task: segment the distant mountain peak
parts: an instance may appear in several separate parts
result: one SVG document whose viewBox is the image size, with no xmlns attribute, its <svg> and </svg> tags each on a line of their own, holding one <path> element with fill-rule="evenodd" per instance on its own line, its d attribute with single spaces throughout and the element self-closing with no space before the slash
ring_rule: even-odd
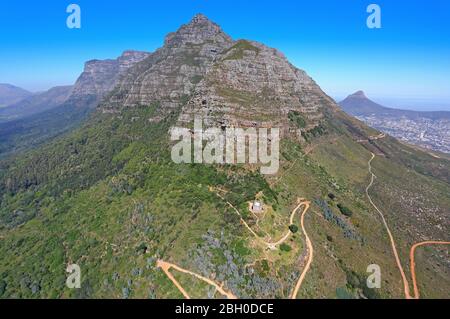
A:
<svg viewBox="0 0 450 319">
<path fill-rule="evenodd" d="M 387 108 L 376 103 L 369 99 L 364 92 L 365 91 L 360 90 L 350 95 L 343 100 L 339 104 L 345 112 L 354 116 L 368 115 L 376 113 L 384 112 Z"/>
<path fill-rule="evenodd" d="M 183 25 L 175 32 L 168 34 L 165 40 L 165 45 L 174 47 L 188 43 L 197 44 L 203 43 L 207 41 L 218 42 L 230 42 L 232 41 L 231 37 L 226 34 L 219 25 L 208 19 L 204 14 L 198 14 L 193 17 L 189 23 Z"/>
<path fill-rule="evenodd" d="M 0 83 L 0 107 L 10 105 L 18 102 L 21 100 L 25 99 L 27 97 L 32 95 L 32 93 L 19 87 L 10 84 L 4 83 Z"/>
<path fill-rule="evenodd" d="M 192 18 L 191 23 L 213 23 L 212 21 L 207 18 L 204 14 L 200 13 L 198 13 Z"/>
<path fill-rule="evenodd" d="M 365 93 L 364 91 L 360 90 L 356 92 L 349 96 L 350 97 L 359 98 L 363 98 L 367 99 L 368 98 Z"/>
</svg>

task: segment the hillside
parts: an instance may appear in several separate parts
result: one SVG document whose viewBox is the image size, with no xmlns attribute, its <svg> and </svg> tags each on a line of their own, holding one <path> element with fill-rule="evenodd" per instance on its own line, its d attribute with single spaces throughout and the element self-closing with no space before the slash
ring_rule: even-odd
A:
<svg viewBox="0 0 450 319">
<path fill-rule="evenodd" d="M 16 103 L 23 99 L 32 95 L 32 93 L 25 90 L 21 88 L 14 86 L 10 84 L 0 83 L 0 108 L 8 106 L 8 105 Z"/>
<path fill-rule="evenodd" d="M 52 88 L 47 91 L 35 94 L 7 107 L 0 109 L 0 122 L 15 120 L 49 110 L 65 102 L 71 93 L 72 86 L 61 86 Z"/>
<path fill-rule="evenodd" d="M 385 227 L 372 201 L 383 214 L 394 236 L 401 264 L 407 277 L 407 286 L 412 290 L 409 253 L 413 244 L 426 240 L 449 241 L 450 162 L 404 145 L 393 138 L 384 136 L 343 112 L 305 72 L 294 67 L 279 51 L 253 41 L 232 39 L 217 25 L 201 14 L 166 38 L 164 46 L 125 71 L 114 88 L 81 126 L 53 141 L 17 157 L 0 161 L 0 298 L 172 298 L 221 298 L 225 296 L 243 298 L 405 298 L 405 282 L 402 278 Z M 194 116 L 203 116 L 207 127 L 280 127 L 282 136 L 280 169 L 276 175 L 261 175 L 257 165 L 175 164 L 171 158 L 170 129 L 177 125 L 191 127 Z M 422 298 L 449 298 L 450 285 L 448 248 L 438 246 L 423 248 L 416 254 L 418 284 Z M 78 263 L 82 272 L 82 288 L 71 290 L 65 286 L 67 264 Z M 381 289 L 370 289 L 366 286 L 367 266 L 378 263 L 382 274 Z M 264 204 L 261 212 L 250 209 L 255 199 Z M 371 171 L 377 176 L 371 186 Z"/>
<path fill-rule="evenodd" d="M 43 144 L 76 127 L 91 113 L 106 94 L 112 90 L 126 70 L 147 57 L 149 53 L 137 51 L 126 51 L 116 59 L 86 61 L 84 70 L 72 87 L 57 87 L 43 93 L 32 96 L 14 105 L 0 110 L 0 148 L 0 159 Z M 3 124 L 2 120 L 9 120 Z"/>
</svg>

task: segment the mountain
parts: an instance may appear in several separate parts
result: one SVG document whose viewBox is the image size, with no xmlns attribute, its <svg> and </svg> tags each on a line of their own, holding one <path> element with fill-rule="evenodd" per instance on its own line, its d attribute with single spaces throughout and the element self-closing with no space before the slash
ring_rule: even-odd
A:
<svg viewBox="0 0 450 319">
<path fill-rule="evenodd" d="M 391 111 L 392 109 L 387 108 L 376 103 L 367 98 L 366 94 L 362 91 L 358 91 L 353 94 L 349 95 L 348 97 L 339 103 L 343 108 L 346 112 L 352 115 L 371 115 L 376 113 L 380 114 Z"/>
<path fill-rule="evenodd" d="M 32 95 L 32 93 L 25 90 L 21 88 L 8 84 L 1 84 L 0 82 L 0 108 L 7 106 L 14 103 L 18 102 L 23 99 Z"/>
<path fill-rule="evenodd" d="M 0 157 L 4 157 L 39 145 L 79 125 L 95 108 L 107 92 L 112 90 L 118 80 L 127 69 L 136 63 L 145 59 L 149 54 L 144 52 L 136 51 L 126 51 L 116 59 L 100 60 L 94 60 L 86 62 L 84 70 L 73 86 L 57 87 L 43 93 L 34 95 L 14 105 L 0 110 L 0 134 L 3 138 L 0 142 Z M 1 118 L 8 119 L 8 123 L 1 123 Z"/>
<path fill-rule="evenodd" d="M 0 121 L 14 120 L 42 112 L 53 108 L 60 105 L 67 100 L 72 90 L 72 86 L 60 86 L 52 88 L 45 92 L 32 95 L 16 103 L 12 104 L 7 107 L 0 109 Z"/>
<path fill-rule="evenodd" d="M 428 118 L 433 120 L 440 119 L 445 119 L 450 120 L 450 112 L 446 111 L 432 111 L 426 112 L 420 111 L 404 110 L 392 108 L 379 105 L 368 98 L 363 91 L 358 91 L 340 102 L 339 105 L 348 113 L 355 116 L 368 116 L 372 115 L 381 116 L 387 116 L 404 117 L 412 119 L 423 118 Z"/>
<path fill-rule="evenodd" d="M 84 71 L 77 80 L 75 84 L 71 95 L 69 98 L 69 103 L 76 105 L 84 105 L 87 100 L 91 106 L 95 106 L 101 100 L 104 95 L 113 89 L 116 85 L 118 80 L 127 69 L 137 63 L 145 59 L 149 56 L 149 53 L 129 50 L 129 51 L 122 52 L 124 53 L 116 59 L 98 60 L 92 60 L 85 63 Z"/>
<path fill-rule="evenodd" d="M 191 21 L 167 36 L 163 46 L 124 72 L 111 92 L 107 93 L 91 116 L 77 128 L 42 146 L 0 162 L 0 298 L 221 298 L 226 296 L 244 298 L 401 298 L 414 294 L 411 276 L 417 273 L 421 297 L 447 298 L 450 285 L 447 246 L 428 247 L 415 254 L 416 271 L 410 274 L 410 249 L 426 240 L 448 241 L 450 201 L 450 161 L 408 146 L 367 126 L 341 110 L 305 72 L 295 67 L 277 50 L 251 40 L 233 40 L 217 24 L 198 14 Z M 220 132 L 235 128 L 280 128 L 280 170 L 272 175 L 262 175 L 256 163 L 233 165 L 193 163 L 176 164 L 172 159 L 173 142 L 170 134 L 176 126 L 187 128 L 189 137 L 199 134 L 192 127 L 194 117 L 204 117 L 205 128 L 216 128 Z M 66 287 L 67 265 L 80 266 L 82 282 L 80 290 Z M 371 289 L 366 285 L 368 272 L 374 264 L 381 270 L 380 289 Z M 271 135 L 270 145 L 277 143 Z"/>
<path fill-rule="evenodd" d="M 324 115 L 322 108 L 335 109 L 333 101 L 322 92 L 315 82 L 302 71 L 290 64 L 280 52 L 253 41 L 240 40 L 234 41 L 217 25 L 201 15 L 197 15 L 189 24 L 183 26 L 175 33 L 169 34 L 165 40 L 165 45 L 143 62 L 130 69 L 112 92 L 100 105 L 103 112 L 118 112 L 125 107 L 133 107 L 158 103 L 159 107 L 155 120 L 161 119 L 170 112 L 179 108 L 180 100 L 188 96 L 192 96 L 189 102 L 183 107 L 179 116 L 179 124 L 188 123 L 193 119 L 191 115 L 201 115 L 209 125 L 240 125 L 249 126 L 256 125 L 269 126 L 282 125 L 285 132 L 289 129 L 289 112 L 299 112 L 305 115 L 305 134 L 316 127 Z"/>
<path fill-rule="evenodd" d="M 443 111 L 429 112 L 422 112 L 389 108 L 380 105 L 370 100 L 362 91 L 358 91 L 345 99 L 339 103 L 345 112 L 356 117 L 372 127 L 389 134 L 406 142 L 433 150 L 445 153 L 450 153 L 450 132 L 448 129 L 450 126 L 450 112 Z"/>
</svg>

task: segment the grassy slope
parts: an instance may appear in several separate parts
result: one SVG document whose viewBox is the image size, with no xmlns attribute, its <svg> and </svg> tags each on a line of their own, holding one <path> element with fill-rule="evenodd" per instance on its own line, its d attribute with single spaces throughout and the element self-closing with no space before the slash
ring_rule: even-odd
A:
<svg viewBox="0 0 450 319">
<path fill-rule="evenodd" d="M 430 177 L 431 172 L 427 172 L 423 175 L 378 155 L 373 163 L 373 171 L 378 177 L 370 193 L 376 204 L 384 213 L 397 241 L 399 251 L 405 271 L 409 277 L 409 250 L 414 243 L 428 239 L 443 240 L 448 240 L 448 223 L 444 219 L 450 208 L 449 194 L 450 188 L 448 184 L 435 178 Z M 387 234 L 381 226 L 381 222 L 365 197 L 364 190 L 368 183 L 370 177 L 367 170 L 367 163 L 371 155 L 367 148 L 348 139 L 341 139 L 334 144 L 323 144 L 311 156 L 317 161 L 329 172 L 339 180 L 348 185 L 351 196 L 347 199 L 350 206 L 357 215 L 352 218 L 367 239 L 368 244 L 361 256 L 347 259 L 357 263 L 361 263 L 359 267 L 364 267 L 373 261 L 381 266 L 384 285 L 382 292 L 395 297 L 402 297 L 401 280 L 393 258 L 387 238 Z M 448 271 L 445 266 L 447 261 L 441 256 L 440 260 L 433 262 L 441 265 L 431 267 L 429 263 L 422 259 L 421 269 L 427 269 L 428 277 L 433 278 L 434 286 L 429 283 L 423 287 L 422 295 L 448 298 L 448 288 L 450 284 L 448 278 L 443 278 Z M 380 140 L 377 146 L 383 150 L 388 142 Z M 429 166 L 433 171 L 433 163 L 430 159 Z M 423 153 L 417 153 L 418 156 L 429 157 Z M 419 158 L 420 162 L 425 163 L 424 158 Z M 440 223 L 443 228 L 436 227 Z M 340 249 L 346 249 L 344 244 Z"/>
<path fill-rule="evenodd" d="M 286 230 L 289 216 L 298 196 L 314 202 L 305 221 L 315 248 L 314 261 L 300 292 L 300 297 L 341 297 L 358 296 L 363 288 L 367 265 L 374 263 L 381 265 L 383 282 L 381 291 L 363 291 L 368 297 L 402 297 L 401 283 L 384 229 L 365 196 L 364 191 L 369 179 L 367 164 L 372 149 L 386 149 L 385 141 L 378 141 L 379 145 L 365 146 L 354 141 L 351 134 L 338 126 L 326 135 L 313 140 L 312 152 L 305 156 L 306 149 L 288 140 L 283 143 L 282 177 L 271 189 L 263 178 L 246 167 L 219 167 L 199 165 L 175 165 L 170 162 L 167 130 L 176 117 L 176 113 L 157 125 L 147 121 L 158 109 L 157 103 L 151 107 L 130 109 L 117 116 L 95 115 L 84 127 L 49 145 L 30 153 L 20 161 L 3 164 L 0 215 L 0 289 L 1 297 L 110 297 L 115 298 L 182 297 L 162 272 L 154 267 L 157 257 L 221 281 L 239 297 L 288 297 L 302 268 L 304 247 L 302 234 L 296 234 L 286 243 L 292 248 L 290 252 L 277 251 L 268 252 L 241 224 L 237 215 L 208 188 L 214 186 L 226 190 L 225 198 L 241 211 L 246 221 L 256 230 L 270 232 L 275 239 Z M 421 158 L 419 152 L 418 158 L 396 156 L 397 162 L 379 157 L 374 162 L 374 170 L 379 178 L 373 190 L 373 198 L 385 212 L 398 240 L 401 257 L 406 269 L 409 245 L 424 236 L 439 235 L 443 240 L 446 235 L 423 227 L 430 224 L 429 219 L 411 218 L 409 209 L 392 190 L 404 189 L 408 196 L 419 193 L 427 197 L 429 201 L 418 201 L 423 208 L 438 207 L 438 216 L 450 207 L 444 169 L 431 160 Z M 423 295 L 444 297 L 449 285 L 442 259 L 436 255 L 428 264 L 423 256 L 430 253 L 428 249 L 418 254 L 419 278 L 432 278 L 422 284 Z M 271 212 L 258 229 L 254 218 L 246 211 L 247 203 L 261 191 L 264 195 L 266 204 Z M 73 261 L 82 267 L 82 290 L 70 290 L 65 287 L 65 266 Z M 209 288 L 190 276 L 173 272 L 193 296 L 208 297 Z M 399 159 L 423 168 L 420 174 L 409 171 Z M 354 212 L 348 218 L 340 213 L 337 204 L 343 204 Z M 326 208 L 334 219 L 324 219 Z M 357 134 L 373 133 L 360 127 Z M 336 195 L 334 201 L 327 197 L 330 192 Z"/>
</svg>

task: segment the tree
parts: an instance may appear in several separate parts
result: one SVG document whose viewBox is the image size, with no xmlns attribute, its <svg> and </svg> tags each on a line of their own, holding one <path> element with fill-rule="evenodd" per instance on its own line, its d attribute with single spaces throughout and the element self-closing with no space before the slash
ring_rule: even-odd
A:
<svg viewBox="0 0 450 319">
<path fill-rule="evenodd" d="M 337 205 L 340 210 L 342 214 L 348 217 L 350 217 L 354 214 L 353 213 L 348 207 L 341 205 L 343 204 L 339 204 Z"/>
<path fill-rule="evenodd" d="M 295 234 L 296 233 L 297 233 L 299 229 L 298 226 L 293 224 L 294 225 L 290 225 L 289 228 L 290 231 Z"/>
<path fill-rule="evenodd" d="M 280 245 L 280 250 L 286 252 L 290 252 L 292 250 L 291 246 L 288 245 L 283 243 L 283 244 Z"/>
</svg>

